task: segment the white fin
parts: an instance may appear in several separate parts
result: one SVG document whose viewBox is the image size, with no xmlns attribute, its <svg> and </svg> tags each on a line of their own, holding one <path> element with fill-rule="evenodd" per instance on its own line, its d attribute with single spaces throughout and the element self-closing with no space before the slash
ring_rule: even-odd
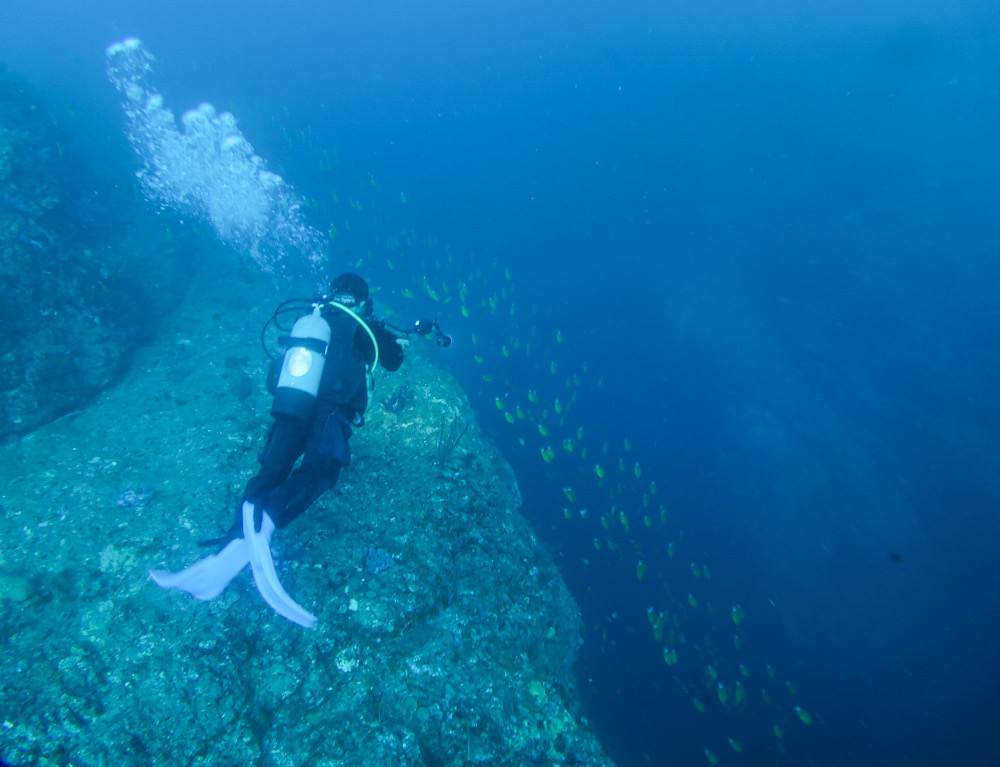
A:
<svg viewBox="0 0 1000 767">
<path fill-rule="evenodd" d="M 237 539 L 230 542 L 222 551 L 198 561 L 184 570 L 174 573 L 162 570 L 149 570 L 150 576 L 160 586 L 166 588 L 175 588 L 189 592 L 200 600 L 209 600 L 219 595 L 236 575 L 250 562 L 250 549 L 245 539 Z"/>
<path fill-rule="evenodd" d="M 269 547 L 269 541 L 275 525 L 267 513 L 263 513 L 262 530 L 258 533 L 254 531 L 254 505 L 246 501 L 243 506 L 243 530 L 245 539 L 248 543 L 249 555 L 255 583 L 263 599 L 279 614 L 291 621 L 306 628 L 313 628 L 317 618 L 295 603 L 282 587 L 277 577 Z"/>
</svg>

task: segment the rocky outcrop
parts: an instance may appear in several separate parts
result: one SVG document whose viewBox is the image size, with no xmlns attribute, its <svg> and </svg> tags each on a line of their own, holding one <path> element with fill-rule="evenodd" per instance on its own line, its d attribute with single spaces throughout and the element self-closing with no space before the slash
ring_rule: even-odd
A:
<svg viewBox="0 0 1000 767">
<path fill-rule="evenodd" d="M 245 286 L 238 299 L 223 280 L 204 275 L 155 345 L 140 350 L 126 375 L 85 409 L 0 446 L 0 537 L 12 543 L 0 551 L 0 572 L 17 598 L 0 599 L 0 637 L 5 649 L 0 757 L 12 764 L 60 763 L 138 765 L 441 765 L 611 764 L 580 716 L 571 668 L 580 639 L 579 613 L 556 568 L 518 511 L 520 498 L 512 472 L 479 429 L 462 391 L 451 377 L 424 361 L 416 344 L 400 372 L 378 376 L 379 394 L 407 386 L 413 398 L 396 413 L 374 404 L 352 440 L 353 460 L 337 487 L 272 540 L 281 582 L 297 602 L 319 618 L 315 629 L 306 630 L 279 617 L 258 597 L 248 569 L 210 603 L 153 585 L 148 568 L 181 569 L 206 554 L 195 542 L 224 533 L 266 434 L 269 403 L 255 329 L 264 324 L 276 299 L 248 305 L 245 295 L 267 296 L 264 280 Z"/>
<path fill-rule="evenodd" d="M 0 71 L 0 296 L 0 437 L 28 431 L 82 405 L 119 375 L 136 344 L 149 339 L 161 316 L 175 305 L 193 269 L 209 246 L 174 222 L 149 212 L 136 192 L 131 177 L 108 178 L 84 162 L 45 105 L 25 86 Z"/>
</svg>

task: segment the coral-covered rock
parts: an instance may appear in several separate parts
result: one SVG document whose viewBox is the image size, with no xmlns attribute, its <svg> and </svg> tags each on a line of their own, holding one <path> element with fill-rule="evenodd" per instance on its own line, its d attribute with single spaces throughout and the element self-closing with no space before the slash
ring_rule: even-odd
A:
<svg viewBox="0 0 1000 767">
<path fill-rule="evenodd" d="M 70 138 L 31 90 L 0 71 L 0 296 L 0 424 L 0 437 L 28 431 L 80 406 L 120 374 L 135 346 L 148 338 L 184 288 L 199 246 L 178 226 L 169 232 L 166 222 L 147 211 L 130 178 L 108 179 L 90 169 L 77 154 Z"/>
<path fill-rule="evenodd" d="M 399 765 L 412 766 L 610 764 L 580 713 L 571 668 L 581 638 L 579 613 L 551 558 L 519 512 L 520 498 L 513 473 L 481 431 L 457 382 L 424 360 L 416 343 L 400 372 L 378 376 L 386 392 L 406 384 L 414 398 L 400 414 L 374 405 L 352 440 L 353 459 L 336 486 L 271 542 L 281 582 L 296 601 L 319 618 L 312 631 L 288 622 L 263 603 L 247 569 L 216 599 L 202 603 L 183 592 L 158 589 L 146 575 L 149 568 L 181 569 L 206 554 L 195 542 L 225 532 L 244 484 L 254 472 L 270 418 L 256 331 L 278 300 L 261 280 L 236 299 L 219 277 L 205 274 L 154 345 L 141 349 L 123 380 L 79 413 L 0 446 L 0 537 L 23 544 L 0 550 L 0 571 L 33 584 L 22 601 L 0 600 L 0 637 L 4 642 L 2 758 L 11 764 L 33 764 L 54 753 L 75 764 Z M 228 380 L 242 373 L 256 382 L 249 397 L 237 397 Z M 248 292 L 263 297 L 254 308 L 244 303 Z M 136 502 L 123 502 L 123 491 L 140 492 Z"/>
</svg>

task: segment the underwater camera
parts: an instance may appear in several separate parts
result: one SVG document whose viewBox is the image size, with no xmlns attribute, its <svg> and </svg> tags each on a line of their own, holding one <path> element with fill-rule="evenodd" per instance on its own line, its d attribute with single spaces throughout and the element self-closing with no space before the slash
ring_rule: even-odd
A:
<svg viewBox="0 0 1000 767">
<path fill-rule="evenodd" d="M 419 335 L 425 336 L 430 335 L 438 346 L 447 347 L 451 345 L 453 340 L 451 336 L 443 333 L 437 320 L 420 319 L 416 321 L 413 332 Z"/>
</svg>

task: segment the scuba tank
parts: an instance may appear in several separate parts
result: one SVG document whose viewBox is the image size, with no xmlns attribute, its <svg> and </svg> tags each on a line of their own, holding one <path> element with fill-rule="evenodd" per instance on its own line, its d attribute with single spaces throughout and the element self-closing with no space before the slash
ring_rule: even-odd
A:
<svg viewBox="0 0 1000 767">
<path fill-rule="evenodd" d="M 312 313 L 299 318 L 293 325 L 289 344 L 285 352 L 271 410 L 271 416 L 283 415 L 305 420 L 311 416 L 319 389 L 332 329 L 320 313 L 321 306 L 315 303 Z"/>
</svg>

